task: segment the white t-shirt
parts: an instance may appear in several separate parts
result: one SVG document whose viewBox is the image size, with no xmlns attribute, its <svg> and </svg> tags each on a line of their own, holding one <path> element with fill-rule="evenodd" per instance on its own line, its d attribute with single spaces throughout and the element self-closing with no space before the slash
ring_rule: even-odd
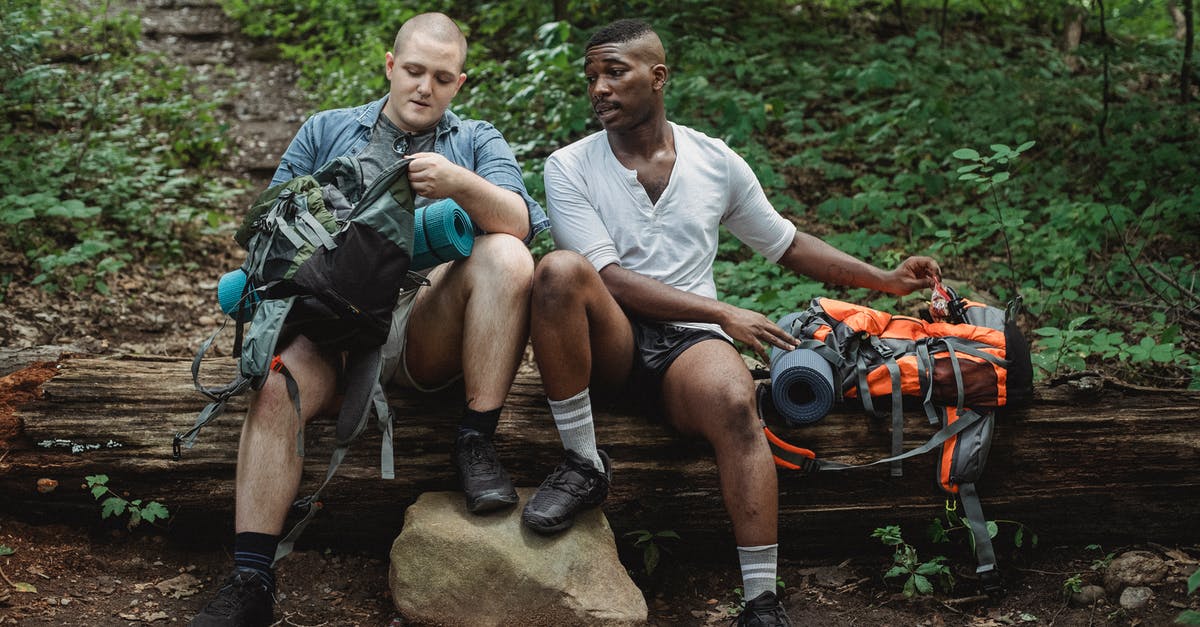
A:
<svg viewBox="0 0 1200 627">
<path fill-rule="evenodd" d="M 613 154 L 603 130 L 554 152 L 545 163 L 544 178 L 553 236 L 558 248 L 574 251 L 586 257 L 598 271 L 611 263 L 687 292 L 716 299 L 712 269 L 718 246 L 719 225 L 723 224 L 741 241 L 774 263 L 782 256 L 794 239 L 795 227 L 772 207 L 748 164 L 723 142 L 686 127 L 670 123 L 675 145 L 676 160 L 667 185 L 657 203 L 652 203 L 634 171 L 624 167 Z M 712 329 L 721 332 L 718 325 L 681 321 L 666 321 L 683 326 Z"/>
</svg>

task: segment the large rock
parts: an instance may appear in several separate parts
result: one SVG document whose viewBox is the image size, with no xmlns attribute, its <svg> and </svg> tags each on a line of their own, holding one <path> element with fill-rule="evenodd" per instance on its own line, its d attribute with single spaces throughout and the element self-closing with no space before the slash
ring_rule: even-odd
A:
<svg viewBox="0 0 1200 627">
<path fill-rule="evenodd" d="M 1163 581 L 1168 574 L 1169 566 L 1162 558 L 1152 552 L 1140 550 L 1134 550 L 1126 552 L 1114 559 L 1108 566 L 1104 575 L 1106 590 L 1111 594 L 1115 594 L 1130 586 L 1145 586 Z"/>
<path fill-rule="evenodd" d="M 405 619 L 424 624 L 486 626 L 512 625 L 533 626 L 619 626 L 643 624 L 647 618 L 647 602 L 619 562 L 612 530 L 599 507 L 582 513 L 570 530 L 547 538 L 522 527 L 519 512 L 534 489 L 520 489 L 521 504 L 509 510 L 481 516 L 467 513 L 462 494 L 446 492 L 424 493 L 406 510 L 404 527 L 392 546 L 389 581 L 395 605 Z"/>
</svg>

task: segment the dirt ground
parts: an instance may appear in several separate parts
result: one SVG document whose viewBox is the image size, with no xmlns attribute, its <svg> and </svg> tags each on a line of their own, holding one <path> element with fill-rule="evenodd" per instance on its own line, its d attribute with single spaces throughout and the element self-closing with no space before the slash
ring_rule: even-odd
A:
<svg viewBox="0 0 1200 627">
<path fill-rule="evenodd" d="M 889 565 L 889 551 L 812 561 L 781 560 L 779 573 L 787 606 L 796 625 L 1168 625 L 1183 609 L 1200 607 L 1197 596 L 1186 596 L 1186 578 L 1200 563 L 1199 546 L 1157 546 L 1085 548 L 1094 539 L 1082 538 L 1072 546 L 1027 548 L 1000 554 L 1009 594 L 996 602 L 978 596 L 972 583 L 972 564 L 951 558 L 959 583 L 955 589 L 910 601 L 900 594 L 898 584 L 882 578 Z M 200 546 L 186 538 L 144 525 L 133 533 L 101 521 L 98 507 L 93 525 L 66 525 L 54 520 L 28 520 L 0 514 L 0 624 L 39 625 L 183 625 L 216 589 L 232 563 L 228 546 Z M 126 268 L 109 295 L 48 294 L 26 283 L 33 276 L 17 254 L 0 250 L 0 273 L 14 276 L 0 300 L 0 377 L 36 360 L 56 360 L 61 353 L 88 354 L 132 353 L 189 356 L 219 321 L 215 293 L 218 276 L 241 263 L 230 237 L 209 239 L 192 247 L 190 261 L 182 270 L 148 266 Z M 400 625 L 387 588 L 387 555 L 343 552 L 332 547 L 295 552 L 282 563 L 279 573 L 277 616 L 279 625 Z M 619 537 L 622 559 L 647 597 L 651 625 L 725 625 L 736 610 L 740 581 L 733 561 L 713 562 L 710 556 L 730 553 L 719 547 L 673 546 L 651 577 L 641 573 L 641 553 Z M 167 2 L 133 3 L 148 8 L 145 22 L 151 46 L 165 49 L 204 70 L 213 59 L 236 62 L 246 46 L 208 2 L 187 9 L 212 19 L 186 19 Z M 1097 560 L 1134 548 L 1152 552 L 1168 563 L 1169 576 L 1151 586 L 1153 597 L 1142 609 L 1122 610 L 1114 594 L 1094 604 L 1078 606 L 1065 602 L 1064 582 L 1076 575 L 1083 584 L 1101 584 Z M 227 110 L 245 112 L 238 156 L 246 180 L 262 183 L 263 159 L 245 157 L 251 147 L 274 155 L 300 119 L 268 120 L 243 102 Z M 0 393 L 0 416 L 8 403 L 28 402 L 34 390 L 17 386 L 15 376 Z M 14 434 L 0 432 L 0 473 L 4 473 L 5 440 Z M 284 75 L 250 69 L 252 75 Z"/>
<path fill-rule="evenodd" d="M 14 550 L 0 561 L 4 588 L 0 593 L 0 623 L 27 625 L 147 625 L 184 624 L 214 590 L 232 561 L 225 548 L 190 546 L 185 540 L 151 532 L 127 533 L 99 525 L 83 529 L 46 522 L 33 524 L 0 518 L 0 544 Z M 1043 548 L 1027 560 L 1003 563 L 1009 595 L 994 603 L 975 595 L 966 582 L 958 592 L 908 600 L 881 579 L 887 556 L 854 556 L 840 562 L 781 562 L 780 571 L 786 602 L 795 624 L 838 626 L 863 625 L 988 625 L 1169 625 L 1186 604 L 1184 577 L 1195 568 L 1200 548 L 1177 549 L 1141 546 L 1169 561 L 1171 573 L 1164 582 L 1152 586 L 1155 595 L 1145 608 L 1124 611 L 1113 599 L 1086 606 L 1068 604 L 1061 593 L 1064 580 L 1080 574 L 1085 583 L 1100 583 L 1100 574 L 1091 567 L 1103 555 L 1080 547 Z M 386 556 L 342 553 L 334 550 L 297 551 L 280 565 L 276 625 L 406 625 L 394 611 L 387 588 Z M 646 593 L 651 625 L 727 625 L 737 599 L 735 565 L 703 563 L 680 555 L 667 556 L 651 578 L 635 577 Z M 626 550 L 627 565 L 636 565 L 640 557 Z"/>
</svg>

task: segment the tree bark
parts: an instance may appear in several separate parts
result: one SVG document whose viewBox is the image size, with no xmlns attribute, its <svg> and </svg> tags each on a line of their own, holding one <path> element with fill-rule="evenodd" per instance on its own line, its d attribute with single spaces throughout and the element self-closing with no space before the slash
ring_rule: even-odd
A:
<svg viewBox="0 0 1200 627">
<path fill-rule="evenodd" d="M 1193 0 L 1184 0 L 1184 51 L 1180 76 L 1181 102 L 1185 104 L 1191 101 L 1192 60 L 1194 45 L 1194 15 Z"/>
<path fill-rule="evenodd" d="M 188 360 L 145 358 L 69 359 L 43 387 L 43 398 L 19 405 L 14 415 L 21 433 L 0 460 L 0 511 L 35 520 L 99 521 L 99 506 L 82 485 L 86 475 L 105 473 L 113 490 L 164 504 L 171 510 L 170 534 L 221 542 L 232 533 L 233 478 L 243 402 L 201 432 L 197 445 L 172 462 L 171 434 L 187 429 L 204 402 L 192 389 Z M 1200 394 L 1069 393 L 1068 386 L 1039 389 L 1035 406 L 999 417 L 987 469 L 978 487 L 988 519 L 1017 520 L 1048 542 L 1135 542 L 1192 543 L 1200 541 Z M 353 446 L 324 495 L 325 509 L 304 534 L 302 544 L 385 550 L 401 527 L 405 507 L 424 491 L 457 490 L 449 457 L 462 391 L 434 395 L 391 394 L 396 423 L 396 480 L 378 478 L 379 433 L 369 429 Z M 616 531 L 673 529 L 690 542 L 732 542 L 714 465 L 708 445 L 674 435 L 655 418 L 599 411 L 596 436 L 614 461 L 614 484 L 604 509 Z M 905 476 L 892 479 L 884 467 L 809 475 L 780 470 L 780 543 L 786 555 L 837 554 L 878 545 L 868 534 L 876 527 L 901 523 L 915 535 L 941 513 L 944 495 L 934 487 L 933 453 L 905 463 Z M 561 448 L 534 370 L 520 372 L 507 402 L 496 441 L 501 457 L 518 486 L 536 486 L 561 459 Z M 777 433 L 828 458 L 858 463 L 885 456 L 890 442 L 887 423 L 844 408 L 811 426 L 775 429 Z M 309 426 L 303 495 L 314 489 L 327 468 L 332 425 L 320 420 Z M 906 427 L 906 447 L 918 446 L 934 431 L 919 412 L 911 412 Z M 209 383 L 232 376 L 232 364 L 206 364 Z M 42 494 L 35 488 L 40 477 L 58 480 L 57 490 Z"/>
<path fill-rule="evenodd" d="M 1181 9 L 1177 0 L 1169 0 L 1166 7 L 1168 15 L 1171 18 L 1174 29 L 1173 35 L 1175 39 L 1183 41 L 1186 35 L 1187 21 L 1185 9 Z M 1185 5 L 1190 4 L 1190 0 L 1184 0 Z"/>
</svg>

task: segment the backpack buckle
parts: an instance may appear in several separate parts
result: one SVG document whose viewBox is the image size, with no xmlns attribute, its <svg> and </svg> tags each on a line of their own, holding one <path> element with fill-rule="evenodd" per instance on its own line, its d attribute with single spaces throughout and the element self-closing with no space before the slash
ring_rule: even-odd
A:
<svg viewBox="0 0 1200 627">
<path fill-rule="evenodd" d="M 182 437 L 178 434 L 174 434 L 172 441 L 172 457 L 173 461 L 179 461 L 182 456 Z"/>
<path fill-rule="evenodd" d="M 982 589 L 987 596 L 993 600 L 1001 598 L 1006 595 L 1006 591 L 1004 587 L 999 573 L 992 564 L 986 567 L 982 567 L 976 572 L 979 576 Z"/>
</svg>

